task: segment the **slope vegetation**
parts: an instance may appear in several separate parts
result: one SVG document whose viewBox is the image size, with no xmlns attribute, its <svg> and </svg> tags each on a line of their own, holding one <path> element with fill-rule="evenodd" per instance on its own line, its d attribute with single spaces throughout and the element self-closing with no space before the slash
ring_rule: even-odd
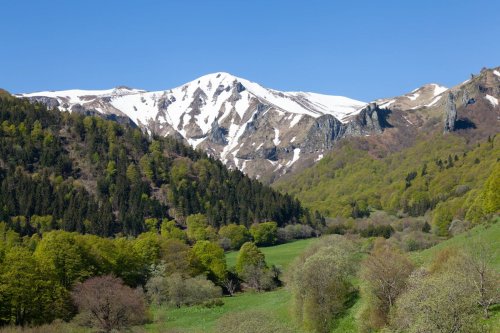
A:
<svg viewBox="0 0 500 333">
<path fill-rule="evenodd" d="M 109 236 L 119 233 L 137 235 L 146 229 L 145 218 L 153 219 L 159 225 L 162 219 L 174 219 L 182 227 L 187 216 L 198 213 L 205 214 L 210 225 L 215 228 L 230 223 L 249 224 L 269 220 L 275 221 L 280 225 L 297 222 L 311 223 L 309 213 L 297 201 L 245 176 L 239 171 L 230 171 L 222 163 L 171 138 L 150 138 L 137 128 L 101 118 L 46 109 L 42 104 L 33 104 L 25 100 L 0 98 L 0 220 L 7 222 L 10 227 L 23 235 L 57 229 Z"/>
<path fill-rule="evenodd" d="M 446 135 L 438 134 L 419 138 L 416 144 L 411 147 L 381 158 L 374 157 L 363 146 L 363 142 L 346 142 L 336 151 L 327 156 L 315 166 L 276 184 L 276 188 L 291 194 L 302 201 L 307 207 L 318 210 L 331 217 L 339 216 L 356 218 L 369 215 L 371 210 L 384 210 L 389 212 L 419 216 L 432 210 L 434 226 L 440 235 L 445 235 L 452 220 L 457 219 L 476 222 L 491 213 L 497 212 L 500 208 L 499 191 L 500 165 L 498 161 L 500 154 L 500 139 L 498 135 L 476 143 L 468 143 L 466 138 L 452 133 Z"/>
</svg>

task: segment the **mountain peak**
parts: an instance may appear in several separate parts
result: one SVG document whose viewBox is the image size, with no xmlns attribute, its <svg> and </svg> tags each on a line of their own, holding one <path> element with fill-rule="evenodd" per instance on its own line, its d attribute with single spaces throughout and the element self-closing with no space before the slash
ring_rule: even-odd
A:
<svg viewBox="0 0 500 333">
<path fill-rule="evenodd" d="M 303 92 L 285 92 L 266 88 L 256 83 L 225 72 L 215 72 L 203 76 L 172 89 L 156 91 L 145 91 L 122 86 L 107 90 L 72 90 L 26 94 L 21 94 L 17 97 L 26 97 L 67 111 L 93 111 L 104 114 L 114 114 L 127 117 L 146 131 L 162 135 L 174 135 L 181 138 L 194 147 L 203 149 L 213 156 L 218 157 L 230 167 L 237 168 L 254 177 L 275 174 L 281 175 L 303 163 L 304 159 L 316 160 L 331 145 L 319 142 L 313 134 L 315 126 L 319 126 L 336 138 L 344 133 L 344 128 L 353 116 L 359 113 L 366 103 L 345 97 Z M 330 133 L 325 127 L 335 126 L 334 132 Z"/>
</svg>

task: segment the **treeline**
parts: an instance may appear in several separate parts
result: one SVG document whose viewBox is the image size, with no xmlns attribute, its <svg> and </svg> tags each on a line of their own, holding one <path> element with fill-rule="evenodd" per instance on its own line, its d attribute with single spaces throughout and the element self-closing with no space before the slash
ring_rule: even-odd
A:
<svg viewBox="0 0 500 333">
<path fill-rule="evenodd" d="M 495 136 L 474 144 L 468 143 L 466 139 L 454 134 L 445 135 L 438 134 L 418 139 L 415 145 L 400 152 L 390 154 L 381 158 L 374 157 L 354 142 L 345 142 L 333 153 L 325 157 L 315 166 L 294 177 L 280 182 L 276 187 L 295 196 L 308 208 L 318 210 L 329 217 L 361 218 L 369 216 L 373 211 L 382 210 L 394 215 L 403 216 L 422 216 L 429 212 L 432 229 L 438 236 L 447 236 L 453 221 L 472 223 L 477 223 L 500 211 L 499 183 L 500 175 L 500 136 Z"/>
<path fill-rule="evenodd" d="M 208 240 L 209 235 L 201 234 L 199 228 L 209 229 L 201 215 L 193 215 L 188 218 L 189 223 L 188 232 L 176 228 L 171 221 L 164 221 L 159 230 L 150 224 L 153 229 L 134 238 L 129 237 L 107 238 L 59 230 L 46 232 L 41 237 L 37 235 L 23 236 L 8 228 L 5 222 L 0 222 L 0 325 L 12 325 L 33 326 L 49 323 L 56 319 L 68 321 L 78 314 L 75 321 L 85 326 L 89 325 L 107 332 L 120 328 L 120 325 L 137 324 L 146 321 L 145 303 L 162 304 L 178 307 L 200 304 L 207 306 L 218 306 L 224 304 L 220 298 L 223 293 L 232 295 L 237 291 L 249 289 L 259 291 L 270 290 L 280 285 L 280 270 L 273 266 L 268 266 L 262 253 L 251 240 L 264 241 L 276 234 L 278 224 L 271 222 L 255 225 L 246 238 L 232 237 L 242 242 L 235 269 L 227 267 L 224 251 L 217 243 L 216 239 Z M 230 225 L 243 232 L 244 237 L 248 232 L 244 226 Z M 108 313 L 102 312 L 109 307 L 123 310 Z M 116 318 L 121 312 L 130 313 L 124 318 Z M 140 318 L 131 322 L 127 321 L 140 313 Z M 187 241 L 194 241 L 194 245 L 190 246 Z M 102 302 L 110 303 L 101 307 Z"/>
<path fill-rule="evenodd" d="M 186 216 L 198 213 L 204 214 L 212 227 L 218 229 L 222 226 L 233 223 L 249 227 L 254 223 L 272 220 L 282 227 L 288 224 L 314 225 L 323 221 L 319 214 L 312 215 L 290 196 L 281 194 L 235 170 L 228 170 L 222 163 L 171 138 L 149 137 L 136 128 L 98 117 L 47 109 L 42 105 L 15 98 L 0 98 L 0 218 L 11 228 L 22 235 L 30 235 L 56 229 L 107 236 L 120 234 L 137 235 L 146 230 L 145 219 L 150 218 L 175 220 L 178 225 L 185 226 Z"/>
</svg>

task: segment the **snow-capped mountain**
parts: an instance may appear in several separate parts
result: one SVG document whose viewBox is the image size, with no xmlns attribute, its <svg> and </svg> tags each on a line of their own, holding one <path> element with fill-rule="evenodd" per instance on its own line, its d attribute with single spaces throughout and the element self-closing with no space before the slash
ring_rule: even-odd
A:
<svg viewBox="0 0 500 333">
<path fill-rule="evenodd" d="M 491 69 L 483 68 L 478 75 L 471 75 L 471 78 L 451 88 L 447 88 L 436 84 L 425 85 L 407 94 L 392 98 L 375 100 L 381 108 L 389 109 L 391 113 L 390 120 L 391 124 L 398 128 L 409 127 L 417 130 L 431 127 L 438 120 L 443 120 L 438 124 L 447 132 L 463 129 L 475 129 L 475 135 L 493 135 L 498 127 L 500 118 L 499 98 L 500 92 L 500 67 Z"/>
<path fill-rule="evenodd" d="M 366 103 L 341 96 L 333 96 L 304 92 L 282 92 L 266 88 L 256 83 L 225 73 L 214 73 L 200 78 L 173 89 L 162 91 L 147 91 L 122 87 L 106 90 L 82 90 L 48 91 L 16 95 L 43 102 L 50 107 L 58 107 L 62 110 L 82 112 L 90 111 L 127 117 L 146 131 L 162 135 L 177 135 L 196 148 L 202 149 L 221 160 L 230 167 L 235 167 L 252 176 L 268 180 L 285 173 L 305 160 L 312 161 L 320 159 L 326 150 L 330 149 L 334 140 L 347 135 L 354 135 L 356 131 L 351 124 L 362 111 Z"/>
<path fill-rule="evenodd" d="M 434 83 L 428 84 L 418 88 L 407 94 L 401 96 L 385 99 L 380 99 L 375 102 L 382 108 L 414 109 L 422 107 L 430 107 L 434 105 L 440 101 L 442 97 L 444 92 L 448 91 L 448 88 Z"/>
<path fill-rule="evenodd" d="M 129 119 L 146 131 L 160 135 L 173 135 L 219 159 L 230 167 L 238 168 L 247 174 L 267 182 L 272 181 L 293 170 L 298 170 L 319 160 L 331 149 L 338 140 L 348 137 L 365 137 L 373 134 L 388 133 L 379 137 L 388 145 L 407 140 L 395 134 L 399 132 L 412 136 L 423 128 L 446 122 L 445 131 L 467 125 L 469 121 L 476 121 L 474 125 L 496 127 L 499 119 L 498 110 L 500 68 L 484 70 L 480 74 L 451 89 L 435 84 L 428 84 L 402 96 L 377 100 L 369 104 L 341 96 L 333 96 L 304 92 L 283 92 L 262 87 L 258 84 L 223 72 L 207 75 L 176 88 L 162 91 L 149 91 L 119 87 L 108 90 L 81 90 L 49 91 L 16 95 L 73 112 L 95 112 Z"/>
</svg>

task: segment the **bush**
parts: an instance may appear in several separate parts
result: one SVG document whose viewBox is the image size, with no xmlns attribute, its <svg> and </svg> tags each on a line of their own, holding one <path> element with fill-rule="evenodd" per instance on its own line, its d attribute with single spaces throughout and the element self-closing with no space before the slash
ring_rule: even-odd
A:
<svg viewBox="0 0 500 333">
<path fill-rule="evenodd" d="M 250 232 L 256 244 L 262 246 L 270 246 L 275 244 L 277 240 L 277 222 L 263 222 L 265 223 L 253 224 L 250 229 Z"/>
<path fill-rule="evenodd" d="M 298 320 L 305 328 L 319 332 L 329 332 L 334 320 L 346 310 L 346 305 L 355 294 L 355 290 L 351 282 L 353 272 L 356 264 L 355 251 L 351 242 L 340 236 L 327 238 L 305 251 L 303 255 L 296 260 L 290 269 L 289 280 L 293 295 L 295 308 L 295 313 Z"/>
<path fill-rule="evenodd" d="M 181 275 L 177 273 L 170 275 L 164 279 L 166 293 L 165 298 L 169 304 L 179 307 L 185 305 L 189 306 L 209 302 L 222 296 L 221 288 L 214 285 L 211 281 L 207 280 L 204 276 L 200 276 L 192 278 L 185 278 Z"/>
<path fill-rule="evenodd" d="M 265 266 L 265 256 L 255 244 L 256 243 L 248 242 L 241 247 L 237 257 L 236 266 L 235 266 L 237 274 L 241 275 L 243 271 L 246 266 Z"/>
<path fill-rule="evenodd" d="M 473 289 L 461 275 L 449 271 L 431 274 L 425 271 L 421 270 L 412 274 L 407 290 L 398 299 L 391 320 L 391 326 L 398 332 L 416 333 L 421 332 L 450 332 L 465 333 L 484 332 L 479 324 L 480 311 L 473 293 Z"/>
<path fill-rule="evenodd" d="M 387 322 L 387 318 L 390 310 L 400 293 L 404 290 L 407 280 L 413 269 L 413 265 L 405 255 L 392 248 L 383 239 L 375 242 L 374 247 L 369 256 L 364 260 L 361 273 L 362 279 L 365 283 L 363 286 L 364 293 L 370 301 L 366 309 L 365 314 L 369 320 L 364 320 L 365 324 L 375 329 L 381 329 Z"/>
<path fill-rule="evenodd" d="M 79 310 L 79 321 L 84 325 L 100 329 L 105 332 L 109 332 L 133 325 L 143 323 L 146 318 L 146 308 L 142 291 L 133 289 L 123 284 L 123 280 L 107 275 L 109 276 L 96 277 L 89 279 L 82 283 L 76 286 L 72 294 L 74 300 Z"/>
<path fill-rule="evenodd" d="M 279 282 L 279 277 L 280 271 L 273 266 L 273 270 L 268 268 L 262 264 L 260 265 L 248 265 L 244 266 L 240 276 L 245 283 L 248 288 L 256 290 L 256 291 L 271 290 L 275 288 Z"/>
<path fill-rule="evenodd" d="M 243 244 L 251 239 L 251 235 L 245 226 L 233 224 L 229 224 L 220 228 L 219 232 L 219 236 L 223 239 L 229 239 L 230 243 L 230 248 L 236 250 L 240 248 Z"/>
</svg>

